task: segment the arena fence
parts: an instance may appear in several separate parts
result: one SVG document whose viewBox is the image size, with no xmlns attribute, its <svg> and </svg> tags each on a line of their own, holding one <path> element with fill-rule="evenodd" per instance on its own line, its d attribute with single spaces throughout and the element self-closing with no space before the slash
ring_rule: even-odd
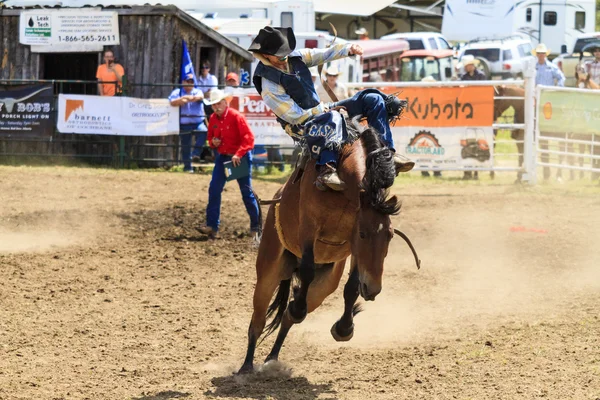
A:
<svg viewBox="0 0 600 400">
<path fill-rule="evenodd" d="M 581 178 L 589 174 L 593 180 L 600 178 L 600 136 L 597 129 L 600 124 L 600 91 L 585 89 L 537 86 L 536 96 L 538 100 L 535 142 L 536 155 L 534 159 L 537 166 L 543 168 L 543 176 L 545 180 L 551 178 L 551 168 L 557 168 L 557 174 L 556 178 L 561 179 L 564 170 L 569 170 L 571 180 L 577 176 Z"/>
</svg>

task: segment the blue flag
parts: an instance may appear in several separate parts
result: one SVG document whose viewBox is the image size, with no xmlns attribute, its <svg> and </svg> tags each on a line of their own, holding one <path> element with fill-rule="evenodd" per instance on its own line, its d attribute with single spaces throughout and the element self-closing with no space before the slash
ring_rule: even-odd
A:
<svg viewBox="0 0 600 400">
<path fill-rule="evenodd" d="M 193 65 L 185 40 L 182 40 L 182 49 L 181 76 L 181 84 L 188 74 L 193 74 L 194 82 L 194 86 L 198 86 L 198 83 L 194 69 Z"/>
</svg>

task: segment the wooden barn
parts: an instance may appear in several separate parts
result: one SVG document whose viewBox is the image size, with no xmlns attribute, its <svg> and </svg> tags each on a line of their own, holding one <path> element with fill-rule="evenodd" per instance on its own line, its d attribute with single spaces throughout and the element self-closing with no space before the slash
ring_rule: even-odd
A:
<svg viewBox="0 0 600 400">
<path fill-rule="evenodd" d="M 174 6 L 153 6 L 112 7 L 105 7 L 101 10 L 117 11 L 120 35 L 120 45 L 107 46 L 114 51 L 116 60 L 124 66 L 128 81 L 135 84 L 172 83 L 179 81 L 182 46 L 182 40 L 186 41 L 194 65 L 198 68 L 202 59 L 209 59 L 213 67 L 211 71 L 222 83 L 228 71 L 238 71 L 245 66 L 249 69 L 252 58 L 251 54 L 239 46 Z M 2 59 L 0 66 L 0 79 L 60 79 L 95 80 L 96 67 L 102 62 L 102 52 L 32 53 L 29 46 L 19 43 L 19 22 L 21 12 L 32 9 L 7 8 L 0 15 L 1 26 L 0 33 L 0 52 Z M 166 95 L 169 88 L 154 88 L 146 87 L 127 94 L 138 97 L 161 97 Z"/>
<path fill-rule="evenodd" d="M 180 73 L 182 54 L 182 41 L 185 40 L 198 76 L 202 60 L 209 60 L 212 66 L 211 73 L 217 76 L 220 84 L 224 84 L 226 74 L 231 71 L 250 70 L 252 54 L 173 5 L 116 6 L 94 6 L 97 11 L 116 11 L 118 15 L 118 27 L 121 44 L 102 48 L 113 50 L 117 62 L 124 66 L 127 84 L 125 88 L 127 96 L 146 98 L 166 98 L 174 88 L 171 84 L 180 82 Z M 102 50 L 81 52 L 32 52 L 31 47 L 20 43 L 20 16 L 22 12 L 41 9 L 28 7 L 19 8 L 13 7 L 0 9 L 0 85 L 13 86 L 19 80 L 75 80 L 86 81 L 90 83 L 65 83 L 55 84 L 55 93 L 97 94 L 96 73 L 98 65 L 102 63 Z M 55 133 L 53 146 L 28 143 L 0 143 L 0 155 L 23 154 L 84 153 L 91 159 L 97 154 L 99 160 L 111 159 L 117 151 L 126 152 L 137 164 L 149 165 L 142 160 L 156 160 L 159 165 L 161 160 L 173 160 L 177 158 L 176 137 L 149 138 L 141 137 L 127 137 L 124 149 L 122 141 L 118 147 L 110 145 L 117 138 L 80 135 L 60 135 Z M 89 145 L 93 142 L 101 139 L 104 145 Z M 69 142 L 68 146 L 56 146 L 61 141 Z M 172 145 L 166 148 L 157 148 L 159 144 Z M 67 10 L 67 8 L 52 7 L 51 10 Z M 151 142 L 154 146 L 143 146 Z"/>
</svg>

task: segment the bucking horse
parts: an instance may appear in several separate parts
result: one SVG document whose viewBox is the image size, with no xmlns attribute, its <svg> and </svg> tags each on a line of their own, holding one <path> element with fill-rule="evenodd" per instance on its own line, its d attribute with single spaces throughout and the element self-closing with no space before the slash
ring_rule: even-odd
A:
<svg viewBox="0 0 600 400">
<path fill-rule="evenodd" d="M 356 140 L 347 142 L 341 149 L 338 172 L 347 185 L 345 191 L 319 191 L 314 184 L 317 174 L 314 160 L 310 160 L 301 168 L 297 168 L 276 195 L 276 199 L 264 203 L 271 203 L 263 229 L 256 264 L 257 279 L 253 299 L 253 312 L 248 332 L 248 345 L 246 357 L 239 373 L 253 372 L 253 362 L 257 342 L 264 333 L 264 338 L 280 328 L 274 345 L 265 362 L 278 359 L 283 343 L 291 327 L 303 321 L 307 315 L 321 305 L 325 298 L 336 290 L 344 272 L 346 261 L 350 257 L 349 278 L 344 288 L 344 310 L 340 319 L 332 325 L 331 334 L 336 341 L 349 341 L 354 333 L 353 317 L 361 310 L 356 302 L 360 294 L 365 300 L 374 300 L 382 289 L 383 268 L 390 241 L 396 233 L 407 242 L 419 268 L 420 261 L 411 243 L 403 233 L 393 228 L 390 217 L 398 213 L 402 205 L 397 197 L 388 195 L 395 178 L 393 153 L 381 140 L 378 133 L 369 126 L 365 127 L 355 118 L 346 125 Z"/>
</svg>

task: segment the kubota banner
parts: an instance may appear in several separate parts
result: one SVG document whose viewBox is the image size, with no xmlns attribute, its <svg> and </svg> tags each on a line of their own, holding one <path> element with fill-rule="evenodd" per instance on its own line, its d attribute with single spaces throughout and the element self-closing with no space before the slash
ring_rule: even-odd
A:
<svg viewBox="0 0 600 400">
<path fill-rule="evenodd" d="M 407 100 L 407 107 L 402 118 L 392 129 L 396 150 L 403 153 L 421 167 L 434 169 L 438 167 L 491 167 L 493 163 L 493 128 L 494 90 L 492 86 L 466 87 L 420 87 L 385 89 L 389 93 L 397 93 L 398 97 Z"/>
<path fill-rule="evenodd" d="M 460 126 L 481 127 L 492 126 L 493 122 L 494 88 L 490 86 L 471 86 L 467 87 L 423 87 L 397 88 L 387 88 L 383 91 L 390 93 L 396 93 L 399 98 L 407 100 L 407 108 L 398 124 L 403 126 L 430 127 L 455 127 Z"/>
</svg>

